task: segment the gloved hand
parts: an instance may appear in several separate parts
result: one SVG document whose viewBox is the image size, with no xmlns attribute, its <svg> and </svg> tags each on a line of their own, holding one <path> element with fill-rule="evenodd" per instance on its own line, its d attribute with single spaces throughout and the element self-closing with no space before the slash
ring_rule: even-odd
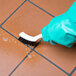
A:
<svg viewBox="0 0 76 76">
<path fill-rule="evenodd" d="M 47 42 L 49 42 L 54 45 L 57 43 L 65 46 L 70 47 L 75 43 L 76 43 L 76 0 L 73 5 L 67 10 L 69 11 L 67 11 L 63 14 L 53 18 L 48 25 L 44 27 L 41 31 L 43 40 Z"/>
</svg>

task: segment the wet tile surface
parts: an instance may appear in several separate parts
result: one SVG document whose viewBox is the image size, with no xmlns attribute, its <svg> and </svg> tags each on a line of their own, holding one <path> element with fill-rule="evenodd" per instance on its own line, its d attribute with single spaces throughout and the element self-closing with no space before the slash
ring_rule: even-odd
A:
<svg viewBox="0 0 76 76">
<path fill-rule="evenodd" d="M 13 76 L 26 76 L 24 75 L 29 76 L 68 76 L 54 66 L 52 65 L 44 59 L 37 54 L 33 52 L 32 52 L 26 60 L 27 61 L 22 62 L 24 63 L 22 64 L 21 65 L 12 75 Z"/>
<path fill-rule="evenodd" d="M 8 76 L 9 74 L 14 68 L 23 58 L 26 54 L 27 56 L 27 54 L 30 50 L 30 49 L 14 38 L 7 33 L 1 29 L 0 30 L 0 76 Z"/>
<path fill-rule="evenodd" d="M 54 45 L 56 46 L 49 44 L 51 43 L 48 43 L 43 41 L 37 46 L 36 50 L 52 61 L 63 69 L 70 73 L 72 70 L 76 65 L 76 46 L 74 46 L 71 48 L 67 48 L 63 46 L 59 45 Z M 44 49 L 44 47 L 45 47 L 45 48 Z"/>
<path fill-rule="evenodd" d="M 5 28 L 10 32 L 16 36 L 19 37 L 19 33 L 22 32 L 24 32 L 30 35 L 34 36 L 38 34 L 40 34 L 42 27 L 47 25 L 50 21 L 52 18 L 52 17 L 48 15 L 33 5 L 28 2 L 25 2 L 25 3 L 11 18 L 2 26 Z"/>
<path fill-rule="evenodd" d="M 13 11 L 25 0 L 0 0 L 0 25 Z"/>
<path fill-rule="evenodd" d="M 66 10 L 67 12 L 67 10 L 72 4 L 75 0 L 70 0 L 70 3 L 69 0 L 29 0 L 31 1 L 38 5 L 39 6 L 52 14 L 56 16 L 61 14 L 65 12 Z"/>
</svg>

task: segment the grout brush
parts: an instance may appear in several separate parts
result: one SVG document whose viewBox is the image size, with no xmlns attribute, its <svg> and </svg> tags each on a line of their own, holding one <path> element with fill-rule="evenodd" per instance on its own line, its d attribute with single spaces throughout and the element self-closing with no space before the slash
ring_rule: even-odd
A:
<svg viewBox="0 0 76 76">
<path fill-rule="evenodd" d="M 36 36 L 31 36 L 23 32 L 22 31 L 19 35 L 19 37 L 20 35 L 19 40 L 25 44 L 28 44 L 33 46 L 37 44 L 37 40 L 41 38 L 42 38 L 42 34 L 40 34 Z"/>
</svg>

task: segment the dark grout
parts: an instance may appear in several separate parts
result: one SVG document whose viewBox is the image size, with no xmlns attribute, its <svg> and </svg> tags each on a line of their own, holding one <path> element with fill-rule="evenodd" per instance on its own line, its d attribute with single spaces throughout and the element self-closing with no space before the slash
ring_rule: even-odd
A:
<svg viewBox="0 0 76 76">
<path fill-rule="evenodd" d="M 40 53 L 38 51 L 34 50 L 34 52 L 35 52 L 46 60 L 52 64 L 63 72 L 68 75 L 70 74 L 64 70 L 53 62 Z"/>
<path fill-rule="evenodd" d="M 0 27 L 0 28 L 12 36 L 19 41 L 17 37 L 11 33 L 6 30 L 6 29 L 1 26 Z M 24 43 L 20 41 L 22 43 L 32 50 L 32 47 L 28 46 L 30 45 L 24 44 Z"/>
<path fill-rule="evenodd" d="M 11 12 L 13 13 L 7 17 L 0 25 L 1 26 L 13 15 L 24 3 L 28 0 L 26 0 L 22 3 L 21 4 L 21 5 L 17 7 L 14 11 L 15 12 Z"/>
<path fill-rule="evenodd" d="M 31 1 L 29 0 L 27 0 L 27 1 L 40 9 L 49 15 L 53 17 L 56 17 L 42 8 Z"/>
<path fill-rule="evenodd" d="M 9 75 L 10 76 L 14 73 L 17 69 L 24 61 L 28 56 L 28 55 L 32 53 L 33 49 L 20 61 L 20 62 L 13 70 Z"/>
<path fill-rule="evenodd" d="M 69 75 L 69 76 L 73 76 L 72 75 L 76 70 L 76 66 Z"/>
<path fill-rule="evenodd" d="M 6 30 L 6 29 L 1 26 L 0 27 L 0 28 L 12 36 L 18 40 L 18 38 L 11 33 Z"/>
</svg>

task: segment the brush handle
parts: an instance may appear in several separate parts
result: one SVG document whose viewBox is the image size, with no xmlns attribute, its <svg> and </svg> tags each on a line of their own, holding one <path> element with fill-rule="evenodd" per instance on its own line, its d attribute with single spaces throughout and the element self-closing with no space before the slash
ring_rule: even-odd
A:
<svg viewBox="0 0 76 76">
<path fill-rule="evenodd" d="M 18 35 L 21 37 L 27 40 L 32 42 L 36 42 L 38 39 L 42 38 L 42 34 L 40 34 L 36 36 L 31 36 L 23 32 L 22 32 Z"/>
<path fill-rule="evenodd" d="M 40 34 L 34 37 L 36 40 L 37 40 L 41 38 L 42 38 L 42 34 Z"/>
</svg>

